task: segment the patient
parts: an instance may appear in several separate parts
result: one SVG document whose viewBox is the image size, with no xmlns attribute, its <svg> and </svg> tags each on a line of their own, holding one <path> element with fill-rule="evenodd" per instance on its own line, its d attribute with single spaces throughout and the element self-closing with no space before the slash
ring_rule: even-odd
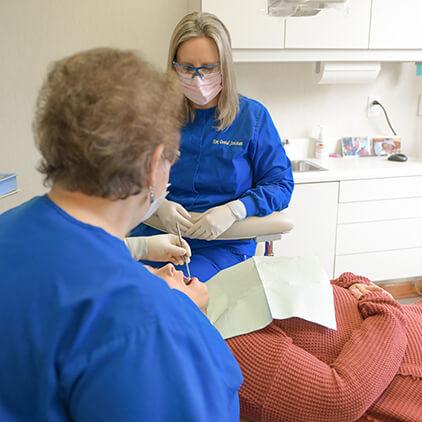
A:
<svg viewBox="0 0 422 422">
<path fill-rule="evenodd" d="M 283 320 L 274 320 L 272 324 L 261 330 L 227 340 L 242 369 L 244 380 L 240 393 L 242 416 L 253 421 L 336 422 L 343 421 L 382 421 L 391 420 L 422 421 L 422 301 L 412 305 L 401 306 L 387 293 L 364 277 L 347 273 L 332 282 L 336 309 L 337 332 L 298 318 Z M 183 275 L 173 271 L 170 264 L 156 273 L 169 283 L 173 276 L 183 280 Z"/>
</svg>

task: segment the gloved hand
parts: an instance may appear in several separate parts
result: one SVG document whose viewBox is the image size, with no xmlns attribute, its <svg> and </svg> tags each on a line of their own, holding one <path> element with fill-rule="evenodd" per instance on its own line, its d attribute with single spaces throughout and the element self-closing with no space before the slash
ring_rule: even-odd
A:
<svg viewBox="0 0 422 422">
<path fill-rule="evenodd" d="M 178 223 L 182 232 L 184 232 L 188 230 L 192 227 L 191 216 L 185 208 L 181 205 L 175 202 L 164 199 L 156 212 L 164 227 L 167 232 L 177 234 L 176 222 Z"/>
<path fill-rule="evenodd" d="M 188 231 L 185 232 L 185 236 L 196 239 L 212 240 L 216 238 L 232 226 L 232 225 L 237 219 L 229 205 L 225 203 L 225 205 L 218 206 L 210 209 L 204 213 L 199 218 Z"/>
<path fill-rule="evenodd" d="M 183 265 L 185 261 L 190 262 L 191 250 L 187 242 L 182 239 L 182 245 L 181 247 L 178 236 L 171 234 L 165 234 L 148 237 L 131 237 L 125 238 L 125 243 L 134 259 L 139 260 L 144 260 L 164 262 L 171 262 L 177 265 Z"/>
</svg>

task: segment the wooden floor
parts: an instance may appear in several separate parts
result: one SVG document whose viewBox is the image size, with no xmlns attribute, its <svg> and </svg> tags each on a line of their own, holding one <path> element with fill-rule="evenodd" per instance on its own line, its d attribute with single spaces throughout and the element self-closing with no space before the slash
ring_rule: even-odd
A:
<svg viewBox="0 0 422 422">
<path fill-rule="evenodd" d="M 411 280 L 407 281 L 405 280 L 398 282 L 390 282 L 376 283 L 380 286 L 389 292 L 399 301 L 403 303 L 412 303 L 413 301 L 422 300 L 422 280 Z"/>
</svg>

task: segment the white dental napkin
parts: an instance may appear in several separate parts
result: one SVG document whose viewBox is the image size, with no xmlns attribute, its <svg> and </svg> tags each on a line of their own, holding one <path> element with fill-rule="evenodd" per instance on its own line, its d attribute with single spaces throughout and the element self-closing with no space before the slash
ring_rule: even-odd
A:
<svg viewBox="0 0 422 422">
<path fill-rule="evenodd" d="M 209 295 L 209 303 L 206 315 L 225 339 L 258 330 L 270 324 L 273 319 L 282 319 L 297 317 L 336 330 L 336 324 L 333 293 L 329 278 L 322 266 L 316 257 L 273 257 L 257 256 L 220 272 L 207 283 Z"/>
</svg>

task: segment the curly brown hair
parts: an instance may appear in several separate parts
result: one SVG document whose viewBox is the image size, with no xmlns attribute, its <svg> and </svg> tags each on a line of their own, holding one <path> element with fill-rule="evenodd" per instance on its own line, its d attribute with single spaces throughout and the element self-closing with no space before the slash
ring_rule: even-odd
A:
<svg viewBox="0 0 422 422">
<path fill-rule="evenodd" d="M 49 186 L 58 184 L 71 191 L 79 191 L 88 195 L 114 199 L 123 199 L 139 193 L 145 188 L 146 178 L 152 153 L 159 144 L 164 144 L 164 158 L 173 163 L 177 157 L 180 137 L 182 95 L 174 75 L 160 73 L 134 52 L 107 48 L 99 48 L 78 53 L 54 63 L 41 89 L 37 102 L 34 124 L 35 139 L 42 156 L 39 171 L 45 175 L 44 184 Z"/>
</svg>

